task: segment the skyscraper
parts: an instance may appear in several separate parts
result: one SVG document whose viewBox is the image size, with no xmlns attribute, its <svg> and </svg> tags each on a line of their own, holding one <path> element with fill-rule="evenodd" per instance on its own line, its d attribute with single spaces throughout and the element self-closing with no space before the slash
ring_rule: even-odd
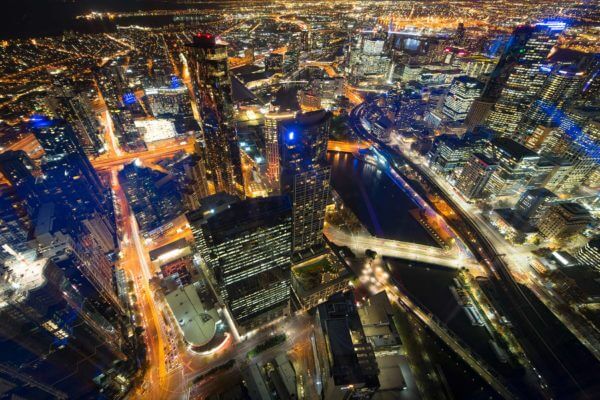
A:
<svg viewBox="0 0 600 400">
<path fill-rule="evenodd" d="M 461 174 L 457 181 L 457 187 L 462 194 L 467 198 L 472 199 L 481 197 L 485 190 L 487 183 L 498 166 L 493 160 L 480 153 L 474 153 L 464 166 Z"/>
<path fill-rule="evenodd" d="M 556 65 L 535 97 L 535 101 L 530 106 L 525 113 L 519 127 L 516 132 L 515 138 L 522 143 L 526 143 L 538 126 L 549 127 L 557 126 L 560 122 L 561 111 L 564 106 L 569 104 L 580 95 L 586 78 L 585 71 L 581 70 L 574 65 L 568 66 Z"/>
<path fill-rule="evenodd" d="M 206 168 L 210 173 L 216 192 L 224 191 L 231 194 L 243 193 L 243 180 L 238 142 L 233 119 L 233 103 L 227 57 L 227 45 L 223 43 L 217 43 L 216 37 L 210 34 L 199 34 L 194 37 L 193 43 L 187 46 L 187 60 L 193 85 L 195 100 L 202 118 L 202 125 Z"/>
<path fill-rule="evenodd" d="M 267 174 L 272 186 L 279 193 L 280 177 L 279 143 L 279 131 L 282 121 L 293 118 L 296 114 L 288 112 L 284 113 L 270 112 L 265 115 L 264 126 L 265 155 L 267 163 Z"/>
<path fill-rule="evenodd" d="M 483 89 L 483 83 L 476 79 L 466 76 L 461 76 L 453 80 L 444 101 L 442 112 L 453 121 L 464 121 L 469 110 L 475 99 L 479 97 Z"/>
<path fill-rule="evenodd" d="M 71 126 L 85 152 L 89 156 L 97 156 L 104 151 L 104 145 L 99 124 L 92 109 L 91 103 L 84 92 L 77 92 L 73 87 L 72 81 L 66 79 L 62 79 L 55 83 L 53 93 L 48 99 L 49 106 L 55 117 L 65 119 Z"/>
<path fill-rule="evenodd" d="M 330 196 L 330 169 L 326 161 L 327 146 L 330 127 L 331 113 L 323 110 L 298 115 L 293 119 L 282 121 L 279 130 L 280 184 L 282 194 L 289 194 L 292 200 L 293 216 L 292 231 L 292 249 L 295 257 L 303 258 L 321 250 L 323 246 L 322 230 L 324 225 L 325 209 Z"/>
<path fill-rule="evenodd" d="M 230 311 L 236 323 L 241 330 L 250 330 L 288 311 L 290 290 L 291 238 L 291 207 L 288 196 L 274 197 L 249 199 L 231 204 L 222 210 L 212 209 L 205 213 L 201 209 L 188 214 L 188 219 L 192 228 L 199 253 L 214 277 L 219 295 Z"/>
<path fill-rule="evenodd" d="M 487 86 L 484 95 L 498 95 L 499 98 L 485 121 L 485 125 L 503 135 L 513 135 L 525 111 L 542 86 L 549 72 L 544 66 L 547 62 L 547 58 L 556 42 L 559 35 L 565 28 L 565 24 L 558 22 L 543 22 L 532 27 L 517 28 L 506 49 L 507 55 L 502 57 Z"/>
<path fill-rule="evenodd" d="M 45 153 L 43 160 L 42 167 L 48 187 L 51 188 L 52 201 L 67 204 L 76 215 L 82 219 L 86 216 L 96 213 L 105 217 L 110 221 L 112 214 L 112 204 L 109 192 L 103 185 L 71 127 L 64 120 L 52 120 L 42 116 L 32 116 L 31 121 L 31 126 L 34 133 Z"/>
<path fill-rule="evenodd" d="M 9 150 L 0 154 L 0 172 L 13 188 L 20 199 L 26 202 L 30 216 L 40 204 L 40 192 L 36 184 L 36 180 L 32 173 L 34 167 L 32 161 L 23 150 L 13 151 Z"/>
</svg>

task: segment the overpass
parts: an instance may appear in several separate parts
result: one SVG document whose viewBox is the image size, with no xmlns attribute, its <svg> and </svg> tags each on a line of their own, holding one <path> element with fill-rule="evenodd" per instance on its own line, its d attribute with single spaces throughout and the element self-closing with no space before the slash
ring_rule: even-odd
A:
<svg viewBox="0 0 600 400">
<path fill-rule="evenodd" d="M 404 242 L 396 240 L 379 238 L 365 233 L 349 234 L 333 226 L 326 224 L 323 232 L 330 241 L 340 246 L 347 246 L 354 252 L 358 254 L 362 254 L 368 249 L 375 251 L 378 255 L 413 261 L 453 268 L 457 268 L 466 267 L 470 269 L 479 269 L 479 265 L 474 260 L 466 258 L 462 256 L 456 245 L 451 250 L 409 242 Z"/>
</svg>

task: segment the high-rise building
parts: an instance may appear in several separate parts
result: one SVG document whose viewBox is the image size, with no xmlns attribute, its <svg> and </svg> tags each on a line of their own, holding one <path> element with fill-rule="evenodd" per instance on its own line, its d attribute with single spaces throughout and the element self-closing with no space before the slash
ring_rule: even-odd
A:
<svg viewBox="0 0 600 400">
<path fill-rule="evenodd" d="M 328 301 L 318 306 L 315 317 L 315 347 L 316 380 L 322 383 L 318 388 L 320 398 L 330 400 L 370 399 L 381 385 L 378 378 L 379 370 L 372 345 L 368 342 L 356 307 L 353 291 L 332 295 Z"/>
<path fill-rule="evenodd" d="M 291 239 L 292 209 L 288 196 L 276 196 L 274 197 L 249 199 L 228 205 L 220 209 L 198 210 L 187 214 L 195 238 L 197 250 L 214 278 L 219 295 L 230 311 L 239 329 L 245 331 L 255 328 L 289 311 L 290 287 Z"/>
<path fill-rule="evenodd" d="M 581 264 L 586 265 L 593 267 L 598 270 L 600 270 L 600 237 L 596 236 L 591 239 L 588 243 L 577 251 L 574 255 L 575 257 Z"/>
<path fill-rule="evenodd" d="M 187 46 L 187 61 L 194 90 L 194 97 L 203 121 L 202 126 L 206 168 L 210 175 L 217 192 L 224 191 L 231 194 L 237 194 L 244 193 L 241 165 L 241 159 L 233 117 L 233 105 L 231 83 L 228 66 L 227 45 L 223 43 L 217 43 L 216 37 L 210 34 L 199 34 L 194 37 L 193 43 Z"/>
<path fill-rule="evenodd" d="M 495 161 L 480 153 L 474 153 L 464 166 L 461 174 L 457 181 L 457 187 L 464 196 L 470 199 L 481 198 L 485 191 L 486 186 L 492 175 L 498 166 Z"/>
<path fill-rule="evenodd" d="M 331 113 L 323 110 L 298 115 L 293 119 L 282 121 L 279 131 L 280 185 L 282 194 L 289 194 L 291 198 L 293 211 L 292 238 L 292 248 L 294 255 L 304 259 L 303 252 L 308 256 L 323 250 L 323 230 L 325 214 L 325 209 L 330 197 L 330 168 L 327 163 L 326 158 L 328 139 L 330 128 Z"/>
<path fill-rule="evenodd" d="M 84 92 L 79 92 L 74 89 L 72 81 L 63 79 L 56 83 L 52 94 L 48 99 L 49 107 L 52 113 L 56 118 L 65 119 L 71 126 L 80 144 L 88 156 L 97 156 L 105 151 L 103 137 L 100 125 L 92 108 L 91 102 Z"/>
<path fill-rule="evenodd" d="M 571 101 L 580 96 L 585 79 L 585 71 L 581 70 L 575 66 L 568 66 L 566 67 L 558 65 L 552 71 L 535 97 L 536 99 L 527 110 L 524 115 L 519 127 L 516 132 L 515 138 L 522 143 L 526 143 L 534 133 L 538 126 L 547 127 L 552 127 L 557 126 L 560 122 L 560 118 L 563 114 L 562 109 L 565 104 L 571 104 Z"/>
<path fill-rule="evenodd" d="M 527 220 L 533 225 L 535 226 L 540 217 L 546 210 L 551 203 L 553 201 L 557 199 L 556 195 L 550 191 L 544 188 L 538 188 L 525 191 L 521 196 L 514 207 L 516 212 L 522 217 Z"/>
<path fill-rule="evenodd" d="M 24 151 L 20 150 L 16 151 L 9 150 L 0 154 L 0 172 L 13 188 L 20 199 L 26 202 L 30 216 L 40 204 L 40 188 L 36 184 L 36 179 L 32 173 L 34 166 L 31 160 Z"/>
<path fill-rule="evenodd" d="M 498 167 L 494 172 L 487 185 L 486 190 L 495 195 L 503 195 L 512 194 L 524 188 L 537 171 L 536 167 L 540 159 L 540 156 L 512 139 L 501 137 L 492 139 L 484 150 L 484 154 L 497 162 Z"/>
<path fill-rule="evenodd" d="M 549 70 L 544 68 L 547 63 L 547 58 L 559 35 L 565 29 L 565 24 L 558 22 L 539 23 L 532 27 L 517 28 L 506 49 L 507 55 L 502 57 L 484 92 L 485 97 L 498 96 L 498 100 L 485 121 L 485 125 L 503 135 L 513 135 L 516 131 L 522 116 L 546 80 Z"/>
<path fill-rule="evenodd" d="M 551 190 L 557 194 L 566 193 L 571 193 L 584 183 L 597 167 L 600 162 L 600 123 L 594 113 L 589 113 L 584 109 L 574 109 L 564 112 L 560 111 L 560 126 L 552 132 L 540 147 L 541 154 L 558 156 L 571 163 L 572 167 L 561 182 L 555 182 Z"/>
<path fill-rule="evenodd" d="M 51 258 L 38 258 L 31 252 L 15 255 L 13 259 L 5 263 L 0 273 L 0 377 L 3 383 L 3 395 L 13 396 L 17 398 L 122 398 L 128 391 L 136 364 L 135 347 L 126 333 L 128 324 L 123 315 L 76 266 L 73 254 L 63 252 Z"/>
<path fill-rule="evenodd" d="M 264 131 L 265 152 L 265 156 L 267 163 L 267 175 L 275 192 L 279 192 L 280 169 L 279 150 L 279 140 L 280 136 L 279 132 L 280 126 L 282 121 L 293 118 L 297 114 L 294 112 L 281 113 L 277 112 L 270 112 L 265 115 L 263 133 Z"/>
<path fill-rule="evenodd" d="M 81 218 L 96 213 L 106 217 L 108 222 L 112 215 L 112 203 L 109 191 L 102 183 L 71 127 L 64 120 L 52 120 L 42 116 L 32 116 L 31 121 L 31 126 L 34 133 L 45 153 L 43 160 L 42 167 L 45 176 L 46 186 L 50 189 L 51 200 L 55 202 L 68 205 L 74 214 Z"/>
<path fill-rule="evenodd" d="M 443 114 L 453 121 L 464 121 L 471 106 L 475 100 L 475 99 L 479 97 L 483 89 L 483 83 L 476 79 L 466 76 L 462 76 L 454 79 L 445 98 L 442 110 Z"/>
<path fill-rule="evenodd" d="M 577 203 L 571 202 L 560 202 L 549 207 L 541 216 L 538 223 L 538 229 L 543 236 L 548 239 L 567 239 L 574 235 L 582 232 L 592 221 L 592 217 L 587 209 Z"/>
<path fill-rule="evenodd" d="M 13 187 L 6 185 L 0 185 L 0 262 L 2 262 L 11 256 L 12 251 L 22 252 L 27 249 L 26 243 L 32 224 L 25 202 L 21 200 Z"/>
<path fill-rule="evenodd" d="M 144 233 L 148 233 L 175 219 L 183 210 L 183 206 L 179 192 L 176 183 L 169 175 L 132 163 L 127 165 L 119 172 L 118 177 L 139 226 Z"/>
</svg>

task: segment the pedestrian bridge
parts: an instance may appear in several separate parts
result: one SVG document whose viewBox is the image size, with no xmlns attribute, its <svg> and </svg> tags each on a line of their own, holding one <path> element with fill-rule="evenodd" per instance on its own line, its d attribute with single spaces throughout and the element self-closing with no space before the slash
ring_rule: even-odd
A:
<svg viewBox="0 0 600 400">
<path fill-rule="evenodd" d="M 463 267 L 472 268 L 479 268 L 477 262 L 467 257 L 459 251 L 458 246 L 454 246 L 450 249 L 445 249 L 438 247 L 375 237 L 367 233 L 361 233 L 353 234 L 345 232 L 327 223 L 324 229 L 324 233 L 329 240 L 337 245 L 349 247 L 355 254 L 359 255 L 363 254 L 368 249 L 375 251 L 378 255 L 419 262 L 453 268 L 459 268 Z"/>
</svg>

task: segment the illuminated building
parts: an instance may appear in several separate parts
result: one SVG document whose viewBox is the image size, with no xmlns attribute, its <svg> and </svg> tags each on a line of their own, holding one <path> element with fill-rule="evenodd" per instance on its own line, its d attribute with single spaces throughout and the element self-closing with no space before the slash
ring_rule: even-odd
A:
<svg viewBox="0 0 600 400">
<path fill-rule="evenodd" d="M 574 235 L 582 232 L 592 221 L 592 217 L 587 209 L 577 203 L 569 202 L 560 202 L 549 207 L 540 217 L 538 224 L 538 228 L 543 237 L 550 239 L 568 239 Z"/>
<path fill-rule="evenodd" d="M 480 153 L 474 153 L 464 166 L 462 172 L 457 181 L 456 185 L 460 192 L 466 197 L 470 199 L 473 199 L 482 197 L 485 191 L 488 182 L 492 175 L 498 167 L 497 163 Z"/>
<path fill-rule="evenodd" d="M 198 294 L 198 290 L 197 285 L 192 283 L 176 289 L 166 295 L 165 298 L 182 332 L 185 341 L 191 348 L 199 350 L 213 339 L 217 330 L 217 322 L 220 318 L 215 309 L 206 310 Z"/>
<path fill-rule="evenodd" d="M 79 142 L 88 156 L 97 156 L 105 151 L 102 131 L 97 119 L 89 99 L 84 92 L 77 93 L 72 86 L 72 82 L 61 80 L 55 84 L 54 92 L 48 99 L 49 106 L 55 117 L 65 119 L 72 128 L 76 135 Z"/>
<path fill-rule="evenodd" d="M 271 181 L 272 187 L 279 191 L 280 168 L 279 161 L 279 132 L 281 121 L 292 118 L 297 114 L 293 113 L 278 113 L 270 112 L 265 115 L 264 126 L 265 156 L 267 164 L 267 175 Z"/>
<path fill-rule="evenodd" d="M 292 238 L 292 249 L 294 254 L 303 259 L 302 253 L 311 254 L 322 251 L 323 245 L 323 230 L 326 206 L 329 200 L 330 192 L 330 169 L 326 160 L 327 147 L 330 128 L 331 113 L 321 110 L 303 114 L 299 114 L 293 119 L 282 121 L 279 133 L 280 181 L 282 194 L 289 194 L 291 198 L 293 211 Z"/>
<path fill-rule="evenodd" d="M 125 334 L 126 323 L 123 315 L 77 266 L 75 255 L 65 252 L 50 258 L 38 258 L 32 253 L 18 254 L 3 266 L 0 277 L 0 377 L 3 382 L 3 393 L 23 398 L 97 398 L 101 396 L 120 399 L 127 392 L 135 367 L 132 344 Z"/>
<path fill-rule="evenodd" d="M 322 382 L 318 387 L 320 398 L 330 400 L 370 399 L 381 385 L 378 378 L 379 371 L 372 345 L 367 340 L 356 306 L 352 291 L 332 295 L 328 301 L 318 306 L 315 317 L 315 348 L 316 380 Z"/>
<path fill-rule="evenodd" d="M 25 202 L 20 199 L 14 188 L 7 185 L 0 185 L 0 262 L 3 262 L 6 258 L 10 257 L 11 250 L 19 252 L 26 250 L 27 246 L 25 245 L 31 225 L 31 221 L 27 212 L 27 208 Z M 9 250 L 6 246 L 10 246 Z"/>
<path fill-rule="evenodd" d="M 146 143 L 168 139 L 175 137 L 177 134 L 174 123 L 165 119 L 156 119 L 152 120 L 138 120 L 134 123 L 137 129 L 140 131 L 141 135 Z"/>
<path fill-rule="evenodd" d="M 600 271 L 600 237 L 596 236 L 590 240 L 587 244 L 578 250 L 574 255 L 577 260 L 582 264 L 591 266 Z"/>
<path fill-rule="evenodd" d="M 545 68 L 547 58 L 559 35 L 565 28 L 564 23 L 539 23 L 532 27 L 521 27 L 516 30 L 509 42 L 505 55 L 503 55 L 484 92 L 484 97 L 493 97 L 498 95 L 499 99 L 485 120 L 485 125 L 503 135 L 513 135 L 517 130 L 518 125 L 525 111 L 543 85 L 549 72 Z"/>
<path fill-rule="evenodd" d="M 550 191 L 544 188 L 538 188 L 525 191 L 519 199 L 514 208 L 517 213 L 523 218 L 535 226 L 540 217 L 546 210 L 551 203 L 557 199 L 556 195 Z"/>
<path fill-rule="evenodd" d="M 457 65 L 462 71 L 466 75 L 473 78 L 479 79 L 488 74 L 492 72 L 496 65 L 497 59 L 491 59 L 487 57 L 479 55 L 471 55 L 457 58 Z"/>
<path fill-rule="evenodd" d="M 221 209 L 197 210 L 187 215 L 194 234 L 197 250 L 208 268 L 212 272 L 221 298 L 230 311 L 239 329 L 243 331 L 250 330 L 284 314 L 289 312 L 290 285 L 291 240 L 292 209 L 287 195 L 263 198 L 255 198 L 229 204 Z"/>
<path fill-rule="evenodd" d="M 105 221 L 110 230 L 114 231 L 112 200 L 110 194 L 100 180 L 71 127 L 62 120 L 51 120 L 41 116 L 32 116 L 31 121 L 31 126 L 36 138 L 44 150 L 42 168 L 45 177 L 44 182 L 50 193 L 49 201 L 68 205 L 76 217 L 81 220 L 91 215 L 100 215 Z"/>
<path fill-rule="evenodd" d="M 580 96 L 585 77 L 585 72 L 578 69 L 573 66 L 569 67 L 557 66 L 551 73 L 536 96 L 536 100 L 525 113 L 516 134 L 516 138 L 521 142 L 527 142 L 531 137 L 538 126 L 546 128 L 554 126 L 561 122 L 556 120 L 560 118 L 561 113 L 559 112 L 565 104 L 570 104 L 572 100 Z"/>
<path fill-rule="evenodd" d="M 497 162 L 498 166 L 486 186 L 486 190 L 495 195 L 506 195 L 520 190 L 526 185 L 536 172 L 536 167 L 539 160 L 540 156 L 513 140 L 505 138 L 496 138 L 491 140 L 484 150 L 485 155 L 493 159 Z"/>
<path fill-rule="evenodd" d="M 594 171 L 600 161 L 600 122 L 596 120 L 593 113 L 589 114 L 586 110 L 574 109 L 567 112 L 559 112 L 560 118 L 560 125 L 558 129 L 554 129 L 541 146 L 541 154 L 556 155 L 571 163 L 572 167 L 568 173 L 561 182 L 557 182 L 553 188 L 547 187 L 557 194 L 564 193 L 570 193 L 577 189 Z"/>
<path fill-rule="evenodd" d="M 350 289 L 349 282 L 352 276 L 352 274 L 343 261 L 339 260 L 333 252 L 326 253 L 303 261 L 292 266 L 292 278 L 293 300 L 297 302 L 297 307 L 305 310 L 309 310 L 326 301 L 328 298 L 336 293 Z"/>
<path fill-rule="evenodd" d="M 174 219 L 182 212 L 182 205 L 181 198 L 174 181 L 171 177 L 163 173 L 131 163 L 127 165 L 118 174 L 119 180 L 124 190 L 131 208 L 142 231 L 147 234 Z"/>
<path fill-rule="evenodd" d="M 194 96 L 203 120 L 203 138 L 207 173 L 209 172 L 215 187 L 216 192 L 224 191 L 231 194 L 243 193 L 243 180 L 240 155 L 233 117 L 233 105 L 230 79 L 228 66 L 227 45 L 216 41 L 216 37 L 210 34 L 199 34 L 194 37 L 193 43 L 187 46 L 187 59 L 194 91 Z"/>
<path fill-rule="evenodd" d="M 444 101 L 442 112 L 453 121 L 463 121 L 467 116 L 469 109 L 476 98 L 480 95 L 484 85 L 476 79 L 465 76 L 453 79 Z"/>
<path fill-rule="evenodd" d="M 377 75 L 384 75 L 389 71 L 390 65 L 390 59 L 385 55 L 384 51 L 385 39 L 381 37 L 369 33 L 367 34 L 361 34 L 358 43 L 351 53 L 350 64 L 351 75 L 355 78 Z"/>
<path fill-rule="evenodd" d="M 40 187 L 36 185 L 36 179 L 32 173 L 34 166 L 32 161 L 23 150 L 14 151 L 9 150 L 0 154 L 0 172 L 9 183 L 15 191 L 20 200 L 25 201 L 28 209 L 28 213 L 32 214 L 39 205 L 40 201 Z"/>
</svg>

